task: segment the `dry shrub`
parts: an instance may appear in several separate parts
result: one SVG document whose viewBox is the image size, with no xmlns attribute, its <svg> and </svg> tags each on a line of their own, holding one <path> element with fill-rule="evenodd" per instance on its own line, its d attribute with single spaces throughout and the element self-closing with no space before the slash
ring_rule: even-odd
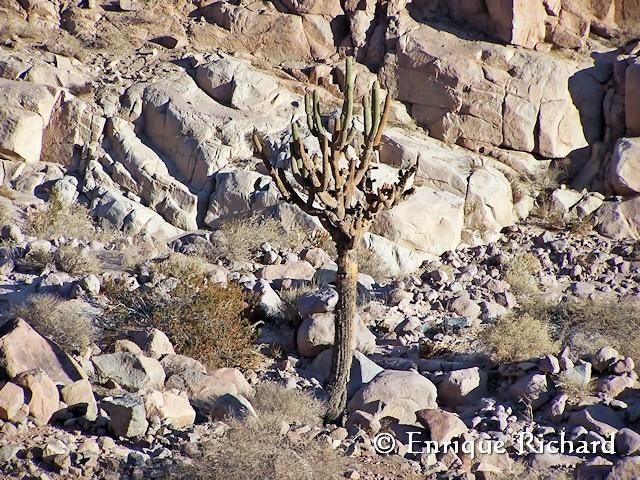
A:
<svg viewBox="0 0 640 480">
<path fill-rule="evenodd" d="M 314 292 L 318 290 L 318 286 L 313 281 L 312 283 L 299 285 L 294 287 L 278 291 L 278 295 L 282 302 L 280 309 L 280 316 L 284 319 L 291 321 L 297 321 L 299 316 L 297 307 L 298 299 L 305 294 Z"/>
<path fill-rule="evenodd" d="M 255 390 L 255 395 L 252 399 L 251 402 L 261 419 L 272 418 L 280 422 L 284 421 L 290 424 L 307 425 L 316 425 L 320 424 L 326 410 L 325 404 L 306 392 L 296 389 L 287 388 L 279 384 L 272 382 L 266 382 L 257 386 Z"/>
<path fill-rule="evenodd" d="M 232 419 L 228 421 L 231 428 L 224 439 L 206 450 L 204 457 L 196 461 L 193 466 L 180 469 L 174 478 L 186 480 L 245 480 L 249 479 L 292 480 L 329 480 L 341 478 L 345 468 L 345 461 L 336 451 L 314 439 L 303 439 L 295 440 L 282 432 L 282 422 L 301 424 L 319 424 L 325 406 L 308 394 L 295 390 L 290 390 L 278 385 L 267 383 L 258 387 L 252 403 L 258 414 L 258 421 L 252 418 L 242 421 Z"/>
<path fill-rule="evenodd" d="M 135 235 L 130 242 L 120 247 L 122 254 L 121 264 L 124 269 L 132 268 L 146 261 L 166 253 L 167 250 L 165 242 L 157 246 L 154 241 L 146 239 L 139 235 Z"/>
<path fill-rule="evenodd" d="M 278 220 L 257 215 L 253 215 L 249 217 L 229 220 L 222 225 L 221 229 L 227 241 L 226 249 L 229 259 L 237 261 L 250 262 L 254 254 L 261 244 L 268 243 L 276 250 L 286 249 L 299 244 L 302 235 L 297 229 L 286 230 Z"/>
<path fill-rule="evenodd" d="M 91 316 L 74 301 L 65 301 L 56 295 L 46 294 L 37 294 L 28 298 L 25 303 L 15 305 L 12 309 L 12 316 L 16 318 L 23 318 L 41 334 L 58 344 L 65 352 L 82 354 L 95 339 Z"/>
<path fill-rule="evenodd" d="M 544 193 L 536 200 L 536 204 L 531 211 L 529 221 L 532 223 L 540 225 L 549 229 L 554 229 L 556 230 L 565 228 L 565 220 L 562 213 L 552 204 L 549 194 Z"/>
<path fill-rule="evenodd" d="M 371 276 L 377 281 L 381 281 L 389 278 L 392 276 L 386 267 L 384 262 L 378 254 L 366 246 L 364 242 L 360 242 L 357 247 L 353 250 L 352 255 L 358 266 L 358 271 Z M 315 247 L 320 248 L 326 252 L 332 258 L 337 258 L 337 252 L 335 244 L 327 232 L 314 232 L 313 238 L 310 239 L 310 243 Z"/>
<path fill-rule="evenodd" d="M 590 396 L 594 394 L 595 388 L 595 382 L 593 379 L 586 383 L 581 382 L 573 375 L 567 374 L 567 372 L 561 372 L 555 380 L 555 384 L 557 388 L 568 396 L 568 400 L 567 403 L 571 406 L 575 406 L 579 405 Z"/>
<path fill-rule="evenodd" d="M 524 461 L 517 461 L 512 463 L 511 471 L 497 474 L 496 473 L 495 480 L 568 480 L 574 477 L 567 472 L 560 469 L 542 469 L 534 470 Z"/>
<path fill-rule="evenodd" d="M 170 253 L 167 257 L 156 263 L 151 267 L 154 273 L 163 275 L 167 277 L 173 277 L 177 279 L 182 283 L 199 284 L 208 273 L 207 262 L 200 258 L 192 256 L 188 256 L 180 253 Z"/>
<path fill-rule="evenodd" d="M 489 349 L 498 362 L 519 362 L 541 357 L 547 354 L 558 352 L 558 344 L 552 338 L 549 326 L 546 322 L 527 314 L 512 314 L 499 318 L 497 322 L 484 330 L 480 335 L 481 340 Z"/>
<path fill-rule="evenodd" d="M 542 268 L 540 262 L 537 257 L 530 252 L 519 252 L 511 258 L 507 266 L 504 276 L 504 280 L 511 285 L 512 290 L 518 297 L 529 296 L 539 292 L 538 284 L 534 276 Z"/>
<path fill-rule="evenodd" d="M 358 265 L 359 272 L 369 275 L 377 281 L 381 281 L 390 278 L 391 275 L 379 255 L 372 250 L 368 249 L 362 242 L 354 251 L 353 255 Z"/>
<path fill-rule="evenodd" d="M 109 309 L 108 314 L 119 333 L 123 330 L 151 326 L 162 330 L 169 338 L 179 353 L 198 359 L 210 368 L 229 367 L 253 368 L 259 358 L 253 342 L 257 334 L 249 319 L 256 303 L 254 298 L 245 292 L 238 285 L 230 284 L 226 286 L 208 283 L 195 259 L 176 253 L 154 268 L 179 280 L 177 286 L 167 294 L 154 290 L 132 292 L 115 282 L 106 282 L 105 294 L 111 301 L 113 306 Z"/>
<path fill-rule="evenodd" d="M 101 263 L 91 251 L 85 248 L 80 248 L 67 245 L 62 245 L 55 253 L 53 258 L 56 266 L 59 270 L 66 272 L 73 275 L 83 275 L 100 273 L 101 267 Z"/>
<path fill-rule="evenodd" d="M 627 303 L 611 298 L 595 300 L 571 298 L 557 303 L 548 301 L 541 297 L 537 297 L 523 304 L 522 309 L 528 314 L 551 326 L 553 335 L 564 345 L 569 346 L 573 352 L 579 355 L 587 355 L 592 354 L 603 346 L 611 346 L 623 354 L 632 357 L 638 365 L 640 361 L 640 307 L 631 303 Z"/>
<path fill-rule="evenodd" d="M 48 239 L 60 237 L 90 240 L 97 238 L 98 235 L 94 224 L 88 210 L 83 206 L 77 203 L 67 206 L 54 195 L 42 209 L 33 209 L 27 213 L 27 233 L 42 239 Z"/>
<path fill-rule="evenodd" d="M 35 250 L 30 250 L 24 257 L 19 259 L 18 262 L 23 269 L 30 271 L 36 271 L 40 272 L 44 271 L 47 267 L 56 264 L 53 256 L 50 252 L 43 250 L 37 249 Z"/>
</svg>

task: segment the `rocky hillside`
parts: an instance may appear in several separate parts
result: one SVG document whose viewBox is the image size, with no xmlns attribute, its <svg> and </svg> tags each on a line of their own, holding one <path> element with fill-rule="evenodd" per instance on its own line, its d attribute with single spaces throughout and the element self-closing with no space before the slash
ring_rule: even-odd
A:
<svg viewBox="0 0 640 480">
<path fill-rule="evenodd" d="M 636 366 L 640 359 L 640 249 L 640 4 L 633 0 L 442 0 L 100 1 L 0 0 L 0 475 L 9 478 L 102 478 L 305 479 L 327 478 L 640 479 L 640 396 Z M 321 413 L 330 363 L 336 303 L 334 248 L 319 222 L 283 200 L 254 150 L 252 135 L 257 133 L 275 162 L 286 163 L 293 120 L 305 118 L 304 94 L 316 88 L 324 106 L 338 114 L 346 55 L 355 57 L 357 104 L 377 81 L 395 98 L 378 152 L 374 181 L 380 182 L 417 163 L 413 196 L 380 216 L 355 252 L 360 266 L 357 350 L 349 384 L 349 412 L 340 425 L 322 425 Z M 417 439 L 439 442 L 505 442 L 503 453 L 431 452 L 411 445 Z M 544 445 L 563 438 L 605 446 L 596 451 L 556 452 Z M 516 443 L 526 433 L 542 447 L 521 452 Z"/>
</svg>

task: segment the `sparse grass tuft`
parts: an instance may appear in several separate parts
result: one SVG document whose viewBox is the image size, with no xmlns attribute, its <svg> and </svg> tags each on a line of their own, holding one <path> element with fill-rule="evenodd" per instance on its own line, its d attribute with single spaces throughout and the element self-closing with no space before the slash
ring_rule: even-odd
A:
<svg viewBox="0 0 640 480">
<path fill-rule="evenodd" d="M 579 355 L 587 355 L 592 354 L 603 346 L 611 346 L 623 354 L 632 358 L 638 365 L 640 361 L 640 307 L 634 304 L 621 302 L 613 299 L 606 299 L 594 300 L 573 298 L 556 303 L 538 297 L 522 304 L 522 311 L 531 316 L 551 326 L 553 335 L 564 345 L 569 346 L 573 352 Z"/>
<path fill-rule="evenodd" d="M 99 273 L 101 269 L 101 263 L 91 251 L 85 248 L 74 247 L 67 245 L 63 245 L 55 252 L 54 257 L 55 264 L 58 269 L 73 275 L 86 275 Z"/>
<path fill-rule="evenodd" d="M 87 313 L 78 307 L 74 301 L 65 301 L 60 297 L 49 294 L 37 294 L 32 296 L 24 303 L 13 306 L 12 313 L 13 318 L 23 318 L 40 333 L 56 343 L 66 352 L 71 354 L 84 352 L 94 340 L 95 336 L 91 319 Z"/>
<path fill-rule="evenodd" d="M 37 209 L 33 209 L 27 213 L 27 233 L 42 239 L 50 239 L 58 237 L 73 238 L 92 240 L 98 236 L 92 219 L 87 209 L 82 205 L 75 203 L 69 206 L 64 205 L 59 199 L 54 196 L 43 208 Z"/>
<path fill-rule="evenodd" d="M 552 339 L 549 324 L 530 315 L 526 314 L 519 315 L 511 314 L 502 317 L 494 324 L 484 330 L 480 335 L 481 342 L 487 346 L 497 361 L 504 363 L 524 361 L 540 357 L 550 353 L 557 353 L 559 347 L 557 342 Z"/>
<path fill-rule="evenodd" d="M 367 248 L 361 243 L 355 250 L 353 255 L 358 265 L 359 272 L 369 275 L 377 281 L 381 281 L 392 277 L 385 265 L 380 256 L 373 251 Z"/>
<path fill-rule="evenodd" d="M 593 379 L 586 384 L 578 381 L 566 372 L 561 372 L 555 381 L 555 386 L 569 397 L 567 403 L 571 406 L 577 406 L 579 405 L 590 396 L 594 394 L 595 388 L 595 383 Z"/>
<path fill-rule="evenodd" d="M 207 448 L 205 455 L 191 466 L 178 469 L 173 478 L 184 480 L 234 480 L 257 479 L 288 480 L 335 480 L 342 477 L 346 464 L 343 458 L 327 444 L 314 439 L 295 440 L 282 430 L 283 422 L 301 424 L 319 424 L 324 406 L 308 394 L 295 390 L 290 390 L 274 384 L 267 383 L 259 386 L 252 402 L 258 414 L 258 420 L 250 418 L 242 421 L 234 419 L 227 421 L 231 428 L 225 438 L 211 448 Z"/>
<path fill-rule="evenodd" d="M 256 251 L 262 243 L 268 242 L 277 251 L 297 245 L 303 236 L 299 231 L 287 231 L 277 219 L 254 215 L 249 217 L 230 220 L 223 224 L 221 229 L 227 241 L 227 254 L 230 260 L 245 262 L 251 261 Z"/>
<path fill-rule="evenodd" d="M 279 384 L 272 382 L 266 382 L 257 386 L 255 395 L 252 399 L 252 404 L 258 413 L 259 418 L 272 418 L 280 422 L 284 421 L 290 424 L 307 425 L 317 425 L 321 423 L 323 416 L 326 411 L 326 405 L 308 393 L 295 389 L 289 389 Z"/>
<path fill-rule="evenodd" d="M 513 256 L 508 263 L 504 276 L 504 280 L 511 285 L 513 291 L 519 298 L 539 293 L 539 287 L 534 275 L 540 271 L 542 267 L 538 258 L 530 252 L 520 252 Z"/>
</svg>

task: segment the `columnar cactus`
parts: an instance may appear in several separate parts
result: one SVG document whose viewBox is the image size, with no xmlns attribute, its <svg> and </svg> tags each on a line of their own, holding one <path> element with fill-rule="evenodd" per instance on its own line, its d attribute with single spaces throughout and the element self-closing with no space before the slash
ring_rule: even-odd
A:
<svg viewBox="0 0 640 480">
<path fill-rule="evenodd" d="M 381 89 L 376 81 L 370 93 L 363 98 L 363 123 L 362 140 L 353 145 L 358 135 L 354 119 L 354 85 L 353 60 L 347 57 L 343 93 L 344 97 L 341 116 L 325 124 L 321 111 L 319 90 L 305 94 L 305 107 L 307 126 L 320 145 L 319 152 L 309 152 L 305 146 L 298 121 L 292 122 L 292 141 L 290 147 L 290 171 L 277 167 L 271 163 L 257 134 L 253 136 L 255 147 L 285 201 L 295 204 L 308 214 L 317 217 L 335 242 L 337 253 L 337 271 L 336 286 L 339 296 L 335 324 L 335 338 L 329 387 L 330 397 L 326 420 L 333 421 L 345 411 L 347 398 L 346 389 L 354 351 L 354 333 L 356 313 L 357 263 L 352 257 L 352 252 L 379 212 L 393 207 L 413 192 L 411 181 L 417 169 L 417 165 L 400 172 L 396 182 L 375 188 L 371 177 L 374 161 L 389 115 L 392 100 L 388 91 L 383 103 Z"/>
</svg>

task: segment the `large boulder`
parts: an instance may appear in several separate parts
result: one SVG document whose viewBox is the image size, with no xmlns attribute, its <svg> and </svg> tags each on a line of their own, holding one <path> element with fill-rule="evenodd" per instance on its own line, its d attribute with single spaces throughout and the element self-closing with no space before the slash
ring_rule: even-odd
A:
<svg viewBox="0 0 640 480">
<path fill-rule="evenodd" d="M 144 398 L 146 414 L 148 418 L 155 416 L 167 421 L 171 424 L 173 428 L 180 429 L 194 424 L 196 413 L 190 403 L 186 395 L 182 394 L 175 390 L 169 390 L 164 392 L 156 391 L 148 393 Z"/>
<path fill-rule="evenodd" d="M 23 372 L 14 378 L 14 382 L 25 389 L 28 393 L 27 398 L 27 403 L 30 415 L 37 421 L 44 424 L 48 422 L 59 407 L 59 394 L 55 384 L 48 376 L 45 371 L 38 369 Z"/>
<path fill-rule="evenodd" d="M 607 202 L 597 211 L 596 215 L 597 221 L 596 226 L 599 233 L 610 238 L 617 239 L 640 239 L 640 195 L 636 195 L 619 200 Z"/>
<path fill-rule="evenodd" d="M 29 162 L 36 162 L 40 160 L 44 131 L 50 119 L 60 92 L 56 88 L 19 81 L 8 80 L 0 78 L 0 158 Z"/>
<path fill-rule="evenodd" d="M 61 389 L 61 397 L 64 403 L 74 411 L 79 413 L 84 416 L 89 420 L 96 420 L 98 412 L 96 401 L 91 384 L 88 380 L 83 379 L 66 386 Z"/>
<path fill-rule="evenodd" d="M 592 66 L 592 60 L 571 61 L 532 51 L 514 49 L 485 42 L 469 42 L 453 34 L 425 25 L 421 25 L 402 36 L 398 43 L 398 99 L 411 104 L 411 114 L 420 125 L 428 129 L 432 136 L 445 141 L 479 148 L 489 145 L 538 154 L 548 158 L 561 158 L 588 145 L 588 140 L 597 140 L 602 126 L 602 87 L 595 78 L 577 73 Z"/>
<path fill-rule="evenodd" d="M 196 230 L 198 226 L 196 221 L 197 211 L 197 196 L 190 192 L 188 187 L 180 182 L 172 176 L 167 165 L 167 161 L 160 158 L 157 153 L 148 146 L 137 136 L 133 124 L 118 118 L 111 118 L 107 123 L 106 135 L 109 140 L 115 156 L 119 162 L 113 165 L 111 175 L 114 180 L 128 191 L 132 192 L 140 197 L 148 207 L 154 210 L 170 223 L 180 228 L 188 230 Z"/>
<path fill-rule="evenodd" d="M 24 403 L 24 390 L 14 383 L 10 382 L 6 382 L 0 389 L 0 420 L 6 421 L 11 419 L 17 415 Z"/>
<path fill-rule="evenodd" d="M 445 191 L 439 191 L 426 187 L 418 187 L 413 195 L 390 210 L 384 211 L 378 215 L 372 227 L 372 232 L 378 234 L 399 245 L 420 252 L 434 254 L 440 254 L 445 251 L 455 249 L 461 241 L 461 235 L 464 225 L 464 198 Z"/>
<path fill-rule="evenodd" d="M 24 320 L 19 319 L 6 323 L 0 329 L 0 374 L 12 378 L 22 372 L 34 369 L 40 369 L 46 372 L 47 376 L 56 383 L 66 385 L 86 377 L 79 366 L 56 345 L 40 335 Z"/>
<path fill-rule="evenodd" d="M 138 437 L 144 435 L 148 426 L 143 398 L 138 395 L 132 394 L 118 397 L 108 397 L 102 400 L 100 404 L 101 408 L 104 409 L 110 418 L 109 426 L 111 430 L 116 436 L 123 437 Z"/>
<path fill-rule="evenodd" d="M 437 408 L 437 391 L 435 385 L 429 380 L 415 371 L 407 371 L 385 370 L 376 376 L 373 380 L 358 391 L 349 403 L 348 408 L 350 413 L 360 410 L 367 411 L 367 406 L 376 402 L 381 402 L 385 405 L 381 417 L 388 416 L 398 419 L 402 423 L 410 424 L 416 421 L 416 412 L 420 410 Z"/>
<path fill-rule="evenodd" d="M 156 359 L 128 352 L 115 352 L 117 353 L 100 355 L 92 357 L 92 360 L 97 376 L 104 381 L 111 380 L 128 389 L 135 390 L 140 390 L 146 388 L 160 388 L 164 385 L 165 377 L 165 373 L 160 363 Z"/>
<path fill-rule="evenodd" d="M 155 211 L 129 198 L 119 191 L 119 186 L 106 173 L 99 162 L 91 160 L 87 166 L 85 173 L 85 182 L 82 188 L 91 201 L 91 211 L 97 217 L 103 219 L 117 229 L 131 235 L 146 233 L 157 239 L 170 239 L 179 235 L 184 231 L 168 223 L 162 216 Z"/>
<path fill-rule="evenodd" d="M 273 62 L 294 61 L 308 61 L 314 59 L 327 58 L 335 52 L 334 42 L 331 32 L 320 38 L 305 22 L 309 15 L 282 14 L 273 4 L 243 4 L 236 6 L 227 2 L 213 2 L 202 8 L 201 12 L 207 21 L 221 26 L 229 31 L 227 46 L 235 50 L 245 50 Z"/>
<path fill-rule="evenodd" d="M 209 200 L 209 205 L 205 219 L 205 223 L 210 226 L 216 227 L 228 220 L 244 216 L 253 212 L 259 212 L 272 205 L 276 204 L 278 198 L 275 185 L 271 181 L 270 177 L 257 172 L 241 170 L 217 172 L 215 178 L 215 188 Z"/>
<path fill-rule="evenodd" d="M 640 138 L 620 138 L 614 146 L 611 161 L 609 180 L 615 192 L 622 195 L 634 195 L 640 193 Z"/>
<path fill-rule="evenodd" d="M 384 369 L 370 359 L 359 351 L 355 351 L 349 376 L 347 390 L 349 399 L 362 387 L 369 382 L 384 370 Z M 311 371 L 315 377 L 322 382 L 326 382 L 329 378 L 332 361 L 333 349 L 329 348 L 320 353 L 313 361 L 311 365 Z"/>
<path fill-rule="evenodd" d="M 335 332 L 335 314 L 331 313 L 318 313 L 305 318 L 298 329 L 297 338 L 298 351 L 304 356 L 309 357 L 314 357 L 333 345 Z M 375 347 L 376 336 L 366 327 L 358 315 L 355 321 L 356 325 L 355 340 L 355 348 L 364 353 L 370 353 Z"/>
</svg>

